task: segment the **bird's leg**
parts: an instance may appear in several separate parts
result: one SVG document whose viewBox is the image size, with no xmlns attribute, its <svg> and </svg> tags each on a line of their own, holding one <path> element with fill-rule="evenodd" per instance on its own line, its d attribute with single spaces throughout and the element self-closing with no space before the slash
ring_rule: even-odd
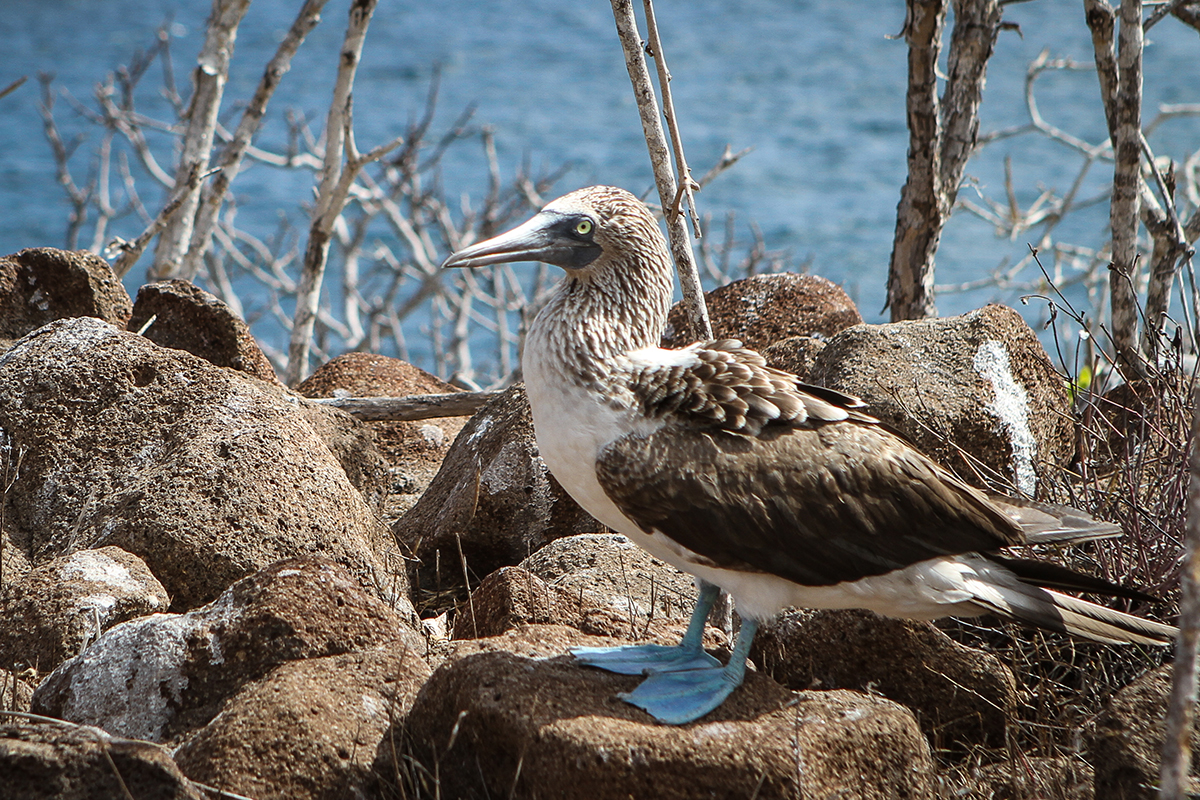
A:
<svg viewBox="0 0 1200 800">
<path fill-rule="evenodd" d="M 718 707 L 743 681 L 747 656 L 758 625 L 756 620 L 742 619 L 741 627 L 729 662 L 726 666 L 684 671 L 661 672 L 650 675 L 632 692 L 619 694 L 621 699 L 645 710 L 660 722 L 678 725 L 694 721 Z"/>
<path fill-rule="evenodd" d="M 705 652 L 701 646 L 706 620 L 721 590 L 714 585 L 699 581 L 699 596 L 687 630 L 678 646 L 669 646 L 649 644 L 599 648 L 583 647 L 570 648 L 569 652 L 581 663 L 617 673 L 639 675 L 666 672 L 706 669 L 719 666 L 720 662 Z"/>
</svg>

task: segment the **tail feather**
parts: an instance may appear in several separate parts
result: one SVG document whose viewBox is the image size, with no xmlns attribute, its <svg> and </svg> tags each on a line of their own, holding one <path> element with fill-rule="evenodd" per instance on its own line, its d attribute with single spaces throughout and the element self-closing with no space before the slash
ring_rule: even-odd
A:
<svg viewBox="0 0 1200 800">
<path fill-rule="evenodd" d="M 1175 627 L 1114 610 L 1049 589 L 1015 582 L 1004 586 L 990 585 L 989 591 L 975 592 L 975 603 L 1004 617 L 1051 630 L 1063 632 L 1100 642 L 1114 644 L 1139 644 L 1163 646 L 1173 643 L 1178 632 Z"/>
<path fill-rule="evenodd" d="M 989 493 L 988 499 L 1022 528 L 1027 544 L 1074 543 L 1114 538 L 1122 535 L 1121 527 L 1113 523 L 1096 519 L 1072 507 L 1033 501 L 1028 499 Z"/>
</svg>

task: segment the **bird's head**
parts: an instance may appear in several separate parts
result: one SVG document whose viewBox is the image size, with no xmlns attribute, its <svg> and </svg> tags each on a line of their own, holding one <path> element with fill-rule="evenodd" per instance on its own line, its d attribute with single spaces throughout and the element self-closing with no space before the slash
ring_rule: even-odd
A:
<svg viewBox="0 0 1200 800">
<path fill-rule="evenodd" d="M 551 202 L 531 219 L 514 229 L 456 252 L 443 263 L 443 267 L 477 267 L 508 262 L 537 261 L 561 267 L 572 277 L 587 281 L 611 268 L 651 270 L 670 276 L 669 253 L 657 223 L 646 205 L 624 189 L 605 186 L 593 186 L 572 192 Z"/>
</svg>

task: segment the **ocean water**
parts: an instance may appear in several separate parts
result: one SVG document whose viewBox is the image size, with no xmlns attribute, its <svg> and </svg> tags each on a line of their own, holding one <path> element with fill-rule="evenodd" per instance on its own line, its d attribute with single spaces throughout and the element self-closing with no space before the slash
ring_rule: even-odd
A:
<svg viewBox="0 0 1200 800">
<path fill-rule="evenodd" d="M 768 247 L 846 287 L 869 321 L 884 321 L 883 298 L 897 203 L 906 172 L 907 133 L 904 120 L 906 45 L 895 38 L 905 17 L 902 1 L 660 0 L 656 6 L 689 161 L 698 176 L 717 160 L 726 146 L 754 151 L 696 197 L 701 213 L 737 214 L 739 235 L 748 240 L 750 222 L 760 229 Z M 609 4 L 600 0 L 530 0 L 515 2 L 381 0 L 370 30 L 355 90 L 356 138 L 362 150 L 395 136 L 422 111 L 434 64 L 442 69 L 436 131 L 446 128 L 467 105 L 476 105 L 475 121 L 493 126 L 503 175 L 525 163 L 548 170 L 565 163 L 571 168 L 558 186 L 563 191 L 593 183 L 612 183 L 643 194 L 653 183 Z M 8 53 L 0 68 L 0 87 L 25 74 L 29 82 L 0 102 L 0 252 L 63 243 L 68 210 L 38 113 L 38 73 L 54 73 L 56 85 L 86 104 L 96 82 L 153 41 L 155 30 L 167 20 L 184 95 L 210 4 L 177 0 L 3 0 L 0 35 Z M 1006 6 L 1005 17 L 1020 29 L 1002 32 L 990 68 L 982 113 L 984 132 L 1026 122 L 1023 95 L 1027 65 L 1042 51 L 1090 66 L 1092 49 L 1080 2 L 1040 0 Z M 1019 205 L 1029 206 L 1043 189 L 1066 192 L 1081 163 L 1069 148 L 1032 134 L 993 143 L 971 160 L 962 196 L 1003 198 L 1005 160 L 1009 158 Z M 348 4 L 332 0 L 271 104 L 272 119 L 257 143 L 272 149 L 285 144 L 284 109 L 321 121 L 327 107 Z M 1146 52 L 1146 119 L 1163 103 L 1200 103 L 1200 36 L 1169 18 L 1151 31 Z M 972 281 L 1024 256 L 1039 230 L 1012 239 L 996 237 L 990 225 L 960 212 L 950 221 L 938 257 L 938 284 Z M 238 35 L 224 118 L 236 120 L 234 102 L 246 98 L 297 9 L 299 0 L 254 0 Z M 298 208 L 311 195 L 310 177 L 257 166 L 234 182 L 242 223 L 265 236 L 286 212 L 302 226 Z M 1047 73 L 1038 83 L 1039 106 L 1052 124 L 1094 143 L 1104 140 L 1104 124 L 1093 71 Z M 449 153 L 442 178 L 450 196 L 482 197 L 487 172 L 479 149 L 460 145 Z M 1157 154 L 1181 160 L 1200 146 L 1200 117 L 1168 120 L 1149 139 Z M 99 133 L 59 97 L 56 116 L 69 137 L 81 137 L 71 164 L 84 182 Z M 1099 204 L 1062 224 L 1059 238 L 1093 248 L 1104 240 L 1108 205 Z M 1019 291 L 988 288 L 938 298 L 941 314 L 961 313 L 993 300 L 1019 306 Z M 1081 198 L 1100 195 L 1111 181 L 1111 166 L 1097 163 L 1084 182 Z M 132 217 L 115 224 L 111 233 L 131 238 L 143 225 Z M 282 333 L 265 319 L 255 333 L 282 343 Z M 1044 303 L 1022 309 L 1033 325 L 1045 316 Z M 131 292 L 145 279 L 142 264 L 126 280 Z M 156 210 L 163 198 L 146 184 L 147 204 Z M 166 105 L 151 98 L 144 110 L 160 114 Z"/>
</svg>

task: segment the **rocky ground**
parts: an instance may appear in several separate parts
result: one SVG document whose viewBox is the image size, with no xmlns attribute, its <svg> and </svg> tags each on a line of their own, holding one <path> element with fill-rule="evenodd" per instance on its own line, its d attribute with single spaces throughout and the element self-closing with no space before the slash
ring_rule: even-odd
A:
<svg viewBox="0 0 1200 800">
<path fill-rule="evenodd" d="M 1037 699 L 1021 663 L 967 645 L 952 627 L 883 619 L 867 612 L 789 612 L 759 635 L 746 684 L 713 714 L 683 728 L 659 725 L 615 697 L 638 680 L 579 667 L 564 653 L 567 646 L 629 640 L 677 641 L 695 595 L 689 579 L 599 526 L 564 494 L 538 457 L 522 387 L 515 386 L 470 418 L 367 424 L 306 398 L 442 393 L 453 389 L 405 362 L 351 353 L 327 363 L 294 392 L 281 385 L 243 323 L 206 292 L 178 281 L 148 285 L 131 301 L 102 259 L 39 248 L 0 259 L 0 511 L 0 796 L 7 798 L 561 798 L 832 797 L 855 798 L 1151 798 L 1154 793 L 1169 668 L 1151 651 L 1122 655 L 1131 682 L 1046 746 L 1032 746 L 1026 710 Z M 748 279 L 712 293 L 716 334 L 743 338 L 777 365 L 868 399 L 875 413 L 965 476 L 1039 492 L 1077 453 L 1076 424 L 1066 392 L 1037 338 L 1014 310 L 993 305 L 957 318 L 867 326 L 842 290 L 818 277 L 782 275 Z M 723 631 L 710 627 L 706 644 L 717 652 L 729 644 Z"/>
</svg>

